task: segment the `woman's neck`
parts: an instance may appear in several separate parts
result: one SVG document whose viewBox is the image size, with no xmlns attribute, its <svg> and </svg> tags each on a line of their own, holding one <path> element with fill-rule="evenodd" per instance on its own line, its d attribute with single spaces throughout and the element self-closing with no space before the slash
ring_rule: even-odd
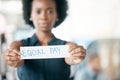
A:
<svg viewBox="0 0 120 80">
<path fill-rule="evenodd" d="M 42 46 L 43 45 L 48 45 L 48 42 L 51 40 L 52 32 L 36 32 L 36 35 Z"/>
</svg>

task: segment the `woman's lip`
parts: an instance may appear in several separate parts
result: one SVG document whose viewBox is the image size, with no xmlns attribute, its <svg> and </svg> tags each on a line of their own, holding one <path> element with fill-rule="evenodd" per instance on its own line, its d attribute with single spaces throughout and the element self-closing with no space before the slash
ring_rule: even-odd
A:
<svg viewBox="0 0 120 80">
<path fill-rule="evenodd" d="M 46 22 L 39 22 L 39 24 L 49 24 Z"/>
<path fill-rule="evenodd" d="M 37 22 L 40 24 L 47 24 L 47 22 L 41 21 Z"/>
<path fill-rule="evenodd" d="M 49 24 L 47 23 L 39 23 L 40 26 L 47 26 Z"/>
</svg>

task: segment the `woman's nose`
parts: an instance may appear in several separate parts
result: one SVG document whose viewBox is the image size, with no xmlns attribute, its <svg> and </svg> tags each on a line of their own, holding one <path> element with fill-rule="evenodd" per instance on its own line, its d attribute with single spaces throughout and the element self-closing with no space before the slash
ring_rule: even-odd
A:
<svg viewBox="0 0 120 80">
<path fill-rule="evenodd" d="M 48 19 L 47 14 L 44 10 L 42 13 L 41 11 L 40 18 L 40 19 L 45 20 L 47 20 Z"/>
</svg>

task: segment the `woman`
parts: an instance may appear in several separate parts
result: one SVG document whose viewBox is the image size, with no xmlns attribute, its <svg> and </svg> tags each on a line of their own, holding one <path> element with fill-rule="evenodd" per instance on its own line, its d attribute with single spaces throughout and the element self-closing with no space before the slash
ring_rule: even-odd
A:
<svg viewBox="0 0 120 80">
<path fill-rule="evenodd" d="M 53 27 L 56 27 L 62 23 L 67 15 L 67 8 L 68 10 L 67 1 L 65 0 L 22 0 L 23 4 L 23 13 L 25 22 L 30 25 L 34 28 L 36 29 L 36 33 L 31 37 L 20 41 L 15 41 L 11 43 L 10 47 L 5 53 L 5 57 L 6 63 L 10 66 L 17 67 L 18 72 L 18 76 L 20 80 L 67 80 L 69 79 L 70 71 L 70 65 L 72 65 L 80 63 L 84 58 L 86 54 L 86 52 L 85 50 L 82 46 L 78 46 L 78 45 L 71 42 L 67 42 L 59 39 L 54 36 L 51 31 Z M 46 45 L 69 45 L 70 47 L 69 52 L 71 55 L 72 56 L 68 58 L 50 59 L 41 59 L 31 60 L 33 59 L 27 60 L 21 60 L 20 58 L 20 54 L 19 50 L 21 46 L 44 46 Z"/>
</svg>

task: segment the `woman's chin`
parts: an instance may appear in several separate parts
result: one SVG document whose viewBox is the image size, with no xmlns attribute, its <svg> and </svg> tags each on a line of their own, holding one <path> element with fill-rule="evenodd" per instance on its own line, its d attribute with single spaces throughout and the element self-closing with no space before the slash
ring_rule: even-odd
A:
<svg viewBox="0 0 120 80">
<path fill-rule="evenodd" d="M 42 32 L 47 32 L 51 31 L 51 29 L 45 28 L 40 28 L 39 31 Z"/>
<path fill-rule="evenodd" d="M 36 27 L 36 30 L 40 32 L 46 32 L 51 31 L 52 28 L 46 25 L 40 25 L 42 26 L 38 25 L 40 26 Z"/>
</svg>

